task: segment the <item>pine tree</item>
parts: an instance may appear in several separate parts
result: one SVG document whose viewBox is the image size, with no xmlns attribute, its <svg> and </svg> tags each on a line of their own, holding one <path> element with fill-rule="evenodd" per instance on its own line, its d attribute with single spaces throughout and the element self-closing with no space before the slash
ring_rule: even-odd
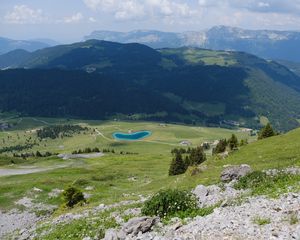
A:
<svg viewBox="0 0 300 240">
<path fill-rule="evenodd" d="M 38 151 L 36 153 L 36 157 L 43 157 L 41 153 Z"/>
<path fill-rule="evenodd" d="M 185 164 L 182 158 L 182 155 L 180 153 L 176 153 L 176 155 L 173 159 L 170 166 L 169 170 L 169 174 L 170 176 L 175 175 L 183 174 L 186 170 L 187 169 Z"/>
<path fill-rule="evenodd" d="M 198 165 L 205 161 L 206 160 L 206 156 L 204 152 L 203 147 L 198 147 L 193 149 L 192 150 L 190 156 L 190 161 L 189 159 L 190 165 Z"/>
<path fill-rule="evenodd" d="M 227 140 L 226 139 L 223 139 L 219 140 L 219 142 L 213 150 L 213 154 L 223 153 L 226 149 L 227 144 Z"/>
<path fill-rule="evenodd" d="M 276 134 L 272 127 L 270 123 L 268 123 L 264 128 L 263 127 L 259 133 L 258 139 L 262 139 L 270 137 L 277 135 Z"/>
<path fill-rule="evenodd" d="M 235 134 L 232 134 L 231 138 L 228 140 L 228 144 L 230 149 L 232 150 L 237 148 L 238 146 L 238 140 Z"/>
</svg>

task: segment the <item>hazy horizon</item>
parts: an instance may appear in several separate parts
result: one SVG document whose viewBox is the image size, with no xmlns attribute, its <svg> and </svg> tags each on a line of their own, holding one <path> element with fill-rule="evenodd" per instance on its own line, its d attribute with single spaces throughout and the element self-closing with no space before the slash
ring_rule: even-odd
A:
<svg viewBox="0 0 300 240">
<path fill-rule="evenodd" d="M 25 40 L 29 39 L 46 38 L 65 43 L 69 42 L 80 41 L 87 35 L 96 30 L 116 31 L 125 32 L 141 29 L 144 30 L 154 30 L 171 32 L 200 31 L 210 28 L 214 26 L 223 25 L 254 30 L 279 30 L 300 31 L 300 0 L 289 0 L 285 1 L 275 0 L 246 0 L 242 1 L 236 0 L 193 0 L 187 1 L 177 0 L 173 1 L 169 0 L 125 0 L 121 1 L 113 0 L 66 0 L 62 2 L 57 0 L 46 0 L 42 1 L 34 0 L 5 0 L 1 2 L 0 11 L 0 36 L 15 39 L 20 39 Z"/>
</svg>

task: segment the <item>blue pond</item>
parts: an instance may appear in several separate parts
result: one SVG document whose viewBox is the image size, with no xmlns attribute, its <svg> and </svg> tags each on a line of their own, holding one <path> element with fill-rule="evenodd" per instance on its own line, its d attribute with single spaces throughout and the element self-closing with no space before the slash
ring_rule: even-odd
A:
<svg viewBox="0 0 300 240">
<path fill-rule="evenodd" d="M 141 131 L 132 133 L 127 133 L 117 132 L 113 133 L 113 137 L 118 140 L 122 140 L 129 141 L 139 140 L 149 136 L 151 135 L 151 132 L 149 131 Z"/>
</svg>

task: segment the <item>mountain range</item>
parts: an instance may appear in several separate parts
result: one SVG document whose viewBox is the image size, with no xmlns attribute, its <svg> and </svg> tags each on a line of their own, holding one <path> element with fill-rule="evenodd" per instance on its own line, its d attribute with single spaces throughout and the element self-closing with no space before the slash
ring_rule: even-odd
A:
<svg viewBox="0 0 300 240">
<path fill-rule="evenodd" d="M 241 51 L 256 55 L 265 59 L 280 60 L 284 60 L 296 62 L 300 62 L 300 32 L 286 31 L 260 30 L 247 30 L 239 28 L 223 26 L 217 26 L 208 30 L 202 31 L 186 32 L 180 33 L 145 30 L 139 30 L 128 32 L 96 31 L 85 37 L 85 40 L 94 39 L 118 42 L 123 43 L 139 43 L 144 44 L 153 48 L 176 48 L 185 46 L 190 47 L 196 47 L 217 50 Z"/>
<path fill-rule="evenodd" d="M 20 49 L 25 50 L 31 52 L 40 49 L 52 46 L 59 44 L 58 43 L 52 40 L 46 39 L 26 40 L 15 40 L 7 38 L 0 37 L 0 54 L 4 54 L 14 50 Z"/>
<path fill-rule="evenodd" d="M 260 127 L 260 118 L 264 117 L 270 120 L 278 130 L 286 130 L 299 126 L 300 112 L 300 78 L 287 68 L 275 62 L 262 59 L 252 55 L 240 52 L 206 50 L 192 47 L 174 48 L 168 48 L 156 50 L 144 45 L 135 43 L 127 44 L 94 40 L 42 49 L 31 53 L 21 50 L 11 52 L 0 57 L 0 63 L 10 62 L 10 66 L 2 66 L 2 68 L 13 68 L 0 71 L 0 110 L 5 111 L 17 111 L 24 115 L 54 117 L 75 117 L 91 119 L 100 119 L 117 118 L 158 120 L 197 123 L 216 126 L 221 122 L 237 122 L 244 126 Z"/>
</svg>

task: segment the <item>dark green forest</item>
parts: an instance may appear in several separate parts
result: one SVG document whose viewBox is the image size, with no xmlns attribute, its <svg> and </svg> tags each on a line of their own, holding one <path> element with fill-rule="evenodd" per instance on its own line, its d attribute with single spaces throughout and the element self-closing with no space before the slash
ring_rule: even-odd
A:
<svg viewBox="0 0 300 240">
<path fill-rule="evenodd" d="M 267 61 L 245 53 L 214 51 L 192 48 L 168 49 L 155 50 L 140 44 L 123 44 L 91 40 L 86 42 L 48 48 L 31 53 L 25 52 L 24 61 L 13 63 L 16 68 L 0 71 L 0 111 L 17 111 L 24 115 L 51 117 L 72 117 L 90 119 L 109 119 L 117 116 L 127 118 L 139 114 L 140 119 L 171 121 L 217 125 L 224 120 L 231 120 L 239 122 L 243 125 L 253 127 L 259 127 L 259 116 L 266 116 L 278 130 L 287 130 L 298 126 L 300 115 L 300 78 L 278 63 Z M 22 52 L 18 51 L 19 59 Z"/>
</svg>

